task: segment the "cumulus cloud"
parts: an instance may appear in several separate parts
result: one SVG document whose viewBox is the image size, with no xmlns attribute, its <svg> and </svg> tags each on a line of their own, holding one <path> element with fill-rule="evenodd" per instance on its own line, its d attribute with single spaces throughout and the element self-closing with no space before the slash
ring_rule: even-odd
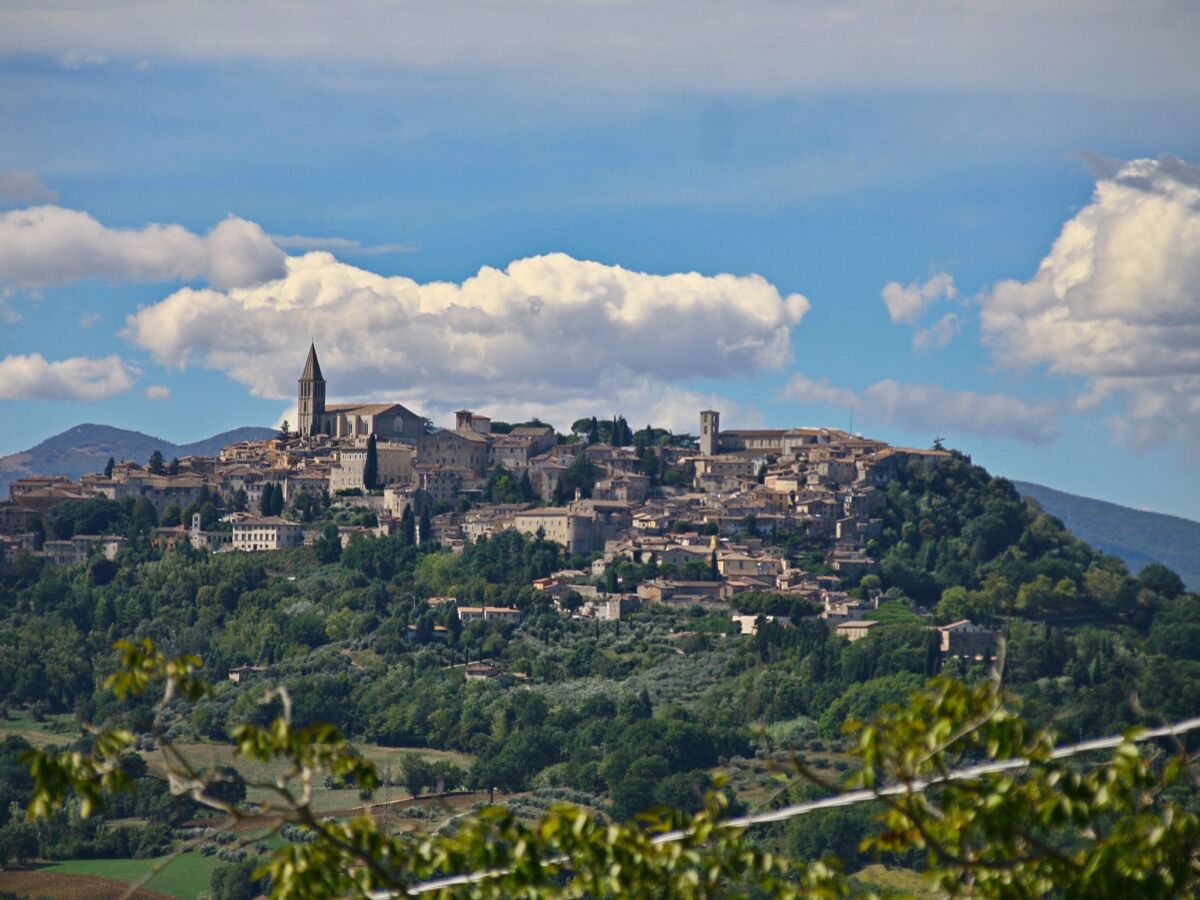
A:
<svg viewBox="0 0 1200 900">
<path fill-rule="evenodd" d="M 144 391 L 144 396 L 147 400 L 154 401 L 164 401 L 170 399 L 171 395 L 171 391 L 169 387 L 157 384 L 148 386 Z"/>
<path fill-rule="evenodd" d="M 0 174 L 0 204 L 24 205 L 53 202 L 57 199 L 57 193 L 47 187 L 37 173 L 25 170 L 2 170 Z"/>
<path fill-rule="evenodd" d="M 951 299 L 957 296 L 957 290 L 952 276 L 944 272 L 932 275 L 925 283 L 912 282 L 906 286 L 894 281 L 886 283 L 881 294 L 892 322 L 896 324 L 912 324 L 918 321 L 931 306 L 941 299 Z"/>
<path fill-rule="evenodd" d="M 152 224 L 136 230 L 108 228 L 86 213 L 51 205 L 44 205 L 0 213 L 0 280 L 27 286 L 59 284 L 87 278 L 100 278 L 116 281 L 150 281 L 202 279 L 221 289 L 257 283 L 283 274 L 285 255 L 257 224 L 230 215 L 202 237 L 181 226 Z"/>
<path fill-rule="evenodd" d="M 424 410 L 470 405 L 485 408 L 612 410 L 632 384 L 679 397 L 666 387 L 694 377 L 724 378 L 779 368 L 791 360 L 790 332 L 810 308 L 801 294 L 785 295 L 758 275 L 647 274 L 555 253 L 518 260 L 501 269 L 486 267 L 461 283 L 420 283 L 404 277 L 386 277 L 344 263 L 321 251 L 287 259 L 287 276 L 257 286 L 226 291 L 185 288 L 129 317 L 124 335 L 162 364 L 181 367 L 194 363 L 224 372 L 260 397 L 291 398 L 310 336 L 315 334 L 331 397 L 395 398 Z"/>
<path fill-rule="evenodd" d="M 1110 402 L 1117 411 L 1113 419 L 1119 437 L 1138 448 L 1159 445 L 1175 435 L 1193 440 L 1200 435 L 1200 239 L 1200 169 L 1169 156 L 1157 160 L 1141 159 L 1100 170 L 1093 200 L 1066 223 L 1032 279 L 1003 281 L 982 299 L 981 325 L 983 336 L 1002 362 L 1017 367 L 1047 367 L 1050 372 L 1081 379 L 1087 390 L 1076 406 L 1093 409 Z"/>
<path fill-rule="evenodd" d="M 912 347 L 919 352 L 926 352 L 947 346 L 960 331 L 963 325 L 962 317 L 955 313 L 947 313 L 931 325 L 916 332 L 912 338 Z"/>
<path fill-rule="evenodd" d="M 99 358 L 75 357 L 59 361 L 47 361 L 40 353 L 24 355 L 10 355 L 0 360 L 0 399 L 31 399 L 85 401 L 96 401 L 129 391 L 133 387 L 135 371 L 116 355 Z"/>
<path fill-rule="evenodd" d="M 836 387 L 823 380 L 815 380 L 797 373 L 783 390 L 783 396 L 803 402 L 851 409 L 864 420 L 871 423 L 896 426 L 909 431 L 933 431 L 1008 438 L 1028 443 L 1043 444 L 1056 439 L 1060 434 L 1058 410 L 1051 404 L 1030 404 L 1014 396 L 1000 393 L 982 394 L 971 391 L 952 391 L 936 385 L 904 384 L 888 379 L 874 383 L 860 393 Z"/>
</svg>

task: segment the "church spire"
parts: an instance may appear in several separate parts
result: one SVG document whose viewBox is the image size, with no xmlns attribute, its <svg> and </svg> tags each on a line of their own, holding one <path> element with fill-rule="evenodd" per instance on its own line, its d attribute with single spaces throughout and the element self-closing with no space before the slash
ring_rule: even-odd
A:
<svg viewBox="0 0 1200 900">
<path fill-rule="evenodd" d="M 321 371 L 315 348 L 315 343 L 310 343 L 310 348 L 303 373 L 300 380 L 303 381 L 324 381 Z"/>
<path fill-rule="evenodd" d="M 310 436 L 321 432 L 324 427 L 326 382 L 322 375 L 315 348 L 315 343 L 310 343 L 310 348 L 303 373 L 299 380 L 297 412 L 297 430 L 301 435 Z"/>
</svg>

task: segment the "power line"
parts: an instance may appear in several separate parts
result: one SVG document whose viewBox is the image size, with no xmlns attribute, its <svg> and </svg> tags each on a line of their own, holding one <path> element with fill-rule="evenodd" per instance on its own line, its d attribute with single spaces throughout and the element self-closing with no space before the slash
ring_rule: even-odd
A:
<svg viewBox="0 0 1200 900">
<path fill-rule="evenodd" d="M 907 793 L 919 793 L 936 785 L 966 780 L 986 775 L 1025 769 L 1032 765 L 1029 760 L 1021 758 L 986 763 L 954 770 L 942 775 L 871 789 L 861 789 L 764 812 L 729 819 L 720 823 L 721 828 L 744 829 L 757 825 L 783 821 L 817 811 L 848 806 Z M 1140 743 L 1164 737 L 1176 736 L 1200 729 L 1200 716 L 1142 732 L 1129 738 L 1121 734 L 1058 747 L 1051 751 L 1050 759 L 1063 759 L 1094 751 L 1114 748 L 1127 741 Z M 475 883 L 508 874 L 509 869 L 494 869 L 445 877 L 420 883 L 407 889 L 409 894 L 422 894 L 451 887 Z M 659 833 L 650 840 L 654 844 L 670 843 L 689 837 L 692 831 L 685 829 Z M 400 895 L 392 891 L 380 891 L 368 895 L 375 900 L 390 900 Z M 543 865 L 560 865 L 570 861 L 566 855 L 544 860 Z"/>
</svg>

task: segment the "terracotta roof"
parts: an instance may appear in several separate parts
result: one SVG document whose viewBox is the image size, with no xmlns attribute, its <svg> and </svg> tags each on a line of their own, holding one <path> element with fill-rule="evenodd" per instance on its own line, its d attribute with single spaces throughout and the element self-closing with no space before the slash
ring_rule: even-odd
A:
<svg viewBox="0 0 1200 900">
<path fill-rule="evenodd" d="M 364 415 L 377 415 L 391 411 L 396 410 L 402 414 L 415 418 L 422 418 L 401 404 L 389 403 L 362 404 L 357 403 L 341 403 L 337 404 L 326 404 L 326 413 L 354 413 Z"/>
</svg>

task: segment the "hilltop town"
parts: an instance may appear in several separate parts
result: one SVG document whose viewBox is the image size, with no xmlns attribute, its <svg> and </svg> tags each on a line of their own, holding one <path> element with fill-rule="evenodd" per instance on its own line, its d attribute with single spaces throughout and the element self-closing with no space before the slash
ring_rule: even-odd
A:
<svg viewBox="0 0 1200 900">
<path fill-rule="evenodd" d="M 9 566 L 24 552 L 58 565 L 81 565 L 96 553 L 113 560 L 130 539 L 121 534 L 47 534 L 41 519 L 61 504 L 95 498 L 135 504 L 144 520 L 154 520 L 151 542 L 169 549 L 183 543 L 209 552 L 271 552 L 332 539 L 340 543 L 407 532 L 415 543 L 431 541 L 453 550 L 508 529 L 557 542 L 573 565 L 536 584 L 576 614 L 615 620 L 640 602 L 729 611 L 731 597 L 749 592 L 779 595 L 820 605 L 825 622 L 853 641 L 877 623 L 865 615 L 879 603 L 873 540 L 879 536 L 883 489 L 907 459 L 947 457 L 946 450 L 903 448 L 831 428 L 722 429 L 718 410 L 698 412 L 698 438 L 649 427 L 634 432 L 623 418 L 579 420 L 566 435 L 539 421 L 513 425 L 459 409 L 453 428 L 439 428 L 399 403 L 326 403 L 326 385 L 315 346 L 310 347 L 298 384 L 298 422 L 272 439 L 234 443 L 212 457 L 116 462 L 75 482 L 63 476 L 29 477 L 13 482 L 0 510 L 0 547 Z M 758 617 L 739 617 L 749 632 Z"/>
</svg>

